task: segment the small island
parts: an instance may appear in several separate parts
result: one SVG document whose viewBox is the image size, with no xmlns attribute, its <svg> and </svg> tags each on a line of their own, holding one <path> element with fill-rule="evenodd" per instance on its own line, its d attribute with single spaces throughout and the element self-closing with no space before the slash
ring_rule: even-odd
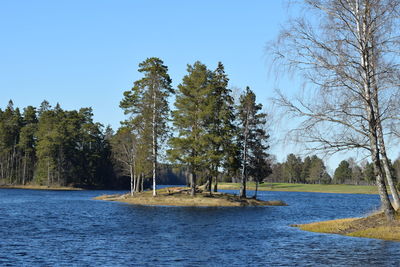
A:
<svg viewBox="0 0 400 267">
<path fill-rule="evenodd" d="M 349 236 L 371 238 L 392 241 L 400 241 L 400 212 L 395 212 L 395 219 L 392 221 L 388 221 L 384 213 L 380 212 L 363 218 L 349 218 L 318 222 L 311 223 L 307 224 L 293 225 L 294 227 L 298 227 L 299 229 L 308 231 L 322 233 L 339 234 Z"/>
<path fill-rule="evenodd" d="M 215 192 L 211 194 L 208 192 L 199 190 L 193 198 L 190 194 L 190 188 L 180 187 L 170 187 L 157 190 L 157 196 L 153 197 L 152 191 L 147 191 L 136 193 L 132 196 L 130 194 L 104 195 L 93 198 L 97 200 L 116 201 L 137 205 L 160 206 L 170 206 L 203 207 L 232 207 L 255 206 L 287 206 L 287 204 L 282 201 L 277 200 L 275 201 L 265 201 L 253 198 L 241 198 L 237 195 L 225 193 Z"/>
</svg>

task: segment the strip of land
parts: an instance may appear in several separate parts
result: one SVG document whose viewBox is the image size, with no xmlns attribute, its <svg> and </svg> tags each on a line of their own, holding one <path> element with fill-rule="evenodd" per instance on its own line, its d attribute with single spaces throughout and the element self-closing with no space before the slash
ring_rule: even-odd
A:
<svg viewBox="0 0 400 267">
<path fill-rule="evenodd" d="M 263 191 L 276 191 L 299 192 L 305 192 L 328 193 L 335 193 L 358 194 L 378 194 L 376 186 L 358 185 L 331 184 L 306 184 L 284 183 L 264 183 L 259 185 L 258 190 Z M 230 190 L 238 190 L 240 187 L 240 183 L 219 183 L 218 186 L 219 189 Z M 255 183 L 251 182 L 247 184 L 247 190 L 255 190 Z"/>
<path fill-rule="evenodd" d="M 305 192 L 328 193 L 335 193 L 358 194 L 378 194 L 376 186 L 353 185 L 319 184 L 306 184 L 284 183 L 264 183 L 259 185 L 258 190 L 263 191 L 275 191 L 298 192 Z M 12 185 L 2 184 L 0 188 L 23 189 L 48 190 L 82 190 L 82 188 L 63 186 L 52 186 L 29 184 L 31 185 Z M 240 183 L 219 183 L 217 188 L 224 190 L 240 190 Z M 250 182 L 246 185 L 248 190 L 255 190 L 255 183 Z"/>
<path fill-rule="evenodd" d="M 66 191 L 72 191 L 83 190 L 80 188 L 64 186 L 51 186 L 39 185 L 35 185 L 31 184 L 33 185 L 0 185 L 0 189 L 21 189 L 40 190 L 47 190 Z"/>
<path fill-rule="evenodd" d="M 354 218 L 342 219 L 312 223 L 308 224 L 292 225 L 306 231 L 322 233 L 339 234 L 349 236 L 370 238 L 394 241 L 400 241 L 400 214 L 396 213 L 395 220 L 391 222 L 387 221 L 385 215 L 382 213 L 378 213 L 364 218 Z"/>
<path fill-rule="evenodd" d="M 97 200 L 115 201 L 138 205 L 163 206 L 184 206 L 207 207 L 229 207 L 252 206 L 287 206 L 283 201 L 264 201 L 252 198 L 246 198 L 244 199 L 232 194 L 220 193 L 216 193 L 202 192 L 197 193 L 193 198 L 189 193 L 189 188 L 175 187 L 173 188 L 166 188 L 157 190 L 157 196 L 153 197 L 152 195 L 152 191 L 146 191 L 139 193 L 135 193 L 132 197 L 130 194 L 116 195 L 104 195 L 94 198 Z"/>
</svg>

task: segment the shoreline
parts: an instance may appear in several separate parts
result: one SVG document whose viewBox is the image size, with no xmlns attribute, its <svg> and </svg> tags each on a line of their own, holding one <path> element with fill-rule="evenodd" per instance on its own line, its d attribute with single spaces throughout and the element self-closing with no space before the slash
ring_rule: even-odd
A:
<svg viewBox="0 0 400 267">
<path fill-rule="evenodd" d="M 259 186 L 258 191 L 277 192 L 297 192 L 320 193 L 347 194 L 377 194 L 376 186 L 354 185 L 334 185 L 330 184 L 326 185 L 314 184 L 294 184 L 284 183 L 264 183 Z M 123 189 L 118 189 L 90 188 L 86 188 L 66 186 L 56 186 L 36 185 L 32 184 L 28 185 L 15 185 L 1 184 L 0 189 L 20 189 L 43 190 L 69 191 L 86 190 L 125 190 Z M 218 189 L 223 190 L 240 190 L 240 183 L 221 183 L 218 185 Z M 247 186 L 247 190 L 255 191 L 255 186 L 250 182 Z M 127 191 L 129 189 L 124 189 Z"/>
<path fill-rule="evenodd" d="M 162 189 L 157 190 L 157 197 L 152 197 L 152 191 L 146 191 L 139 193 L 135 193 L 132 197 L 130 194 L 104 195 L 92 198 L 96 200 L 113 201 L 136 205 L 151 206 L 198 207 L 237 207 L 254 206 L 252 207 L 261 206 L 287 206 L 287 204 L 282 201 L 266 201 L 250 198 L 242 199 L 235 195 L 224 193 L 214 193 L 211 195 L 207 192 L 198 192 L 193 198 L 187 193 L 187 189 L 183 188 L 176 188 Z"/>
<path fill-rule="evenodd" d="M 52 186 L 36 185 L 0 185 L 0 189 L 17 189 L 36 190 L 43 190 L 62 191 L 78 191 L 83 190 L 85 189 L 75 187 L 61 186 Z"/>
<path fill-rule="evenodd" d="M 305 231 L 330 234 L 337 234 L 346 236 L 368 238 L 390 241 L 400 242 L 400 213 L 397 211 L 394 222 L 388 222 L 384 214 L 382 213 L 376 213 L 366 217 L 358 218 L 348 218 L 317 222 L 305 224 L 291 225 Z"/>
<path fill-rule="evenodd" d="M 264 183 L 259 185 L 258 191 L 293 192 L 325 193 L 348 194 L 378 194 L 376 186 L 370 185 L 350 185 L 338 184 L 340 185 L 332 184 L 309 184 L 287 183 Z M 222 190 L 239 190 L 241 184 L 237 183 L 219 183 L 218 188 Z M 255 190 L 255 186 L 254 183 L 247 183 L 247 190 Z"/>
</svg>

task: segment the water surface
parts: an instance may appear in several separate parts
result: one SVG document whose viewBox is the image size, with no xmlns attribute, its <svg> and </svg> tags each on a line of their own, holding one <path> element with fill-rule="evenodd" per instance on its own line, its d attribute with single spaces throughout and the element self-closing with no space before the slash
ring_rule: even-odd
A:
<svg viewBox="0 0 400 267">
<path fill-rule="evenodd" d="M 92 197 L 102 194 L 121 193 L 113 191 L 50 191 L 7 189 L 0 189 L 0 266 L 291 266 L 295 265 L 302 266 L 400 266 L 400 243 L 387 241 L 305 232 L 289 226 L 294 224 L 348 217 L 362 216 L 379 206 L 378 195 L 363 195 L 285 192 L 259 192 L 260 198 L 267 200 L 282 200 L 290 205 L 286 207 L 204 208 L 178 207 L 155 207 L 135 206 L 121 203 L 92 200 Z"/>
</svg>

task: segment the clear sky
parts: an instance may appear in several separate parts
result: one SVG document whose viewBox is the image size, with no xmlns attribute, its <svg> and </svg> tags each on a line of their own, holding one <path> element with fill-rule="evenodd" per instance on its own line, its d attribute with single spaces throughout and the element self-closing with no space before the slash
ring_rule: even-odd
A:
<svg viewBox="0 0 400 267">
<path fill-rule="evenodd" d="M 223 62 L 230 79 L 230 86 L 243 89 L 247 84 L 254 90 L 260 102 L 267 106 L 275 85 L 274 78 L 268 75 L 268 64 L 265 49 L 267 42 L 275 38 L 288 16 L 285 1 L 275 0 L 257 0 L 247 1 L 225 0 L 212 1 L 142 0 L 65 0 L 59 1 L 45 0 L 26 1 L 17 0 L 0 2 L 0 107 L 4 108 L 10 98 L 20 108 L 28 105 L 39 106 L 44 98 L 54 105 L 59 102 L 64 109 L 78 109 L 82 107 L 93 107 L 95 120 L 116 129 L 125 116 L 118 106 L 124 91 L 130 89 L 134 81 L 140 78 L 137 69 L 139 63 L 148 57 L 155 56 L 161 58 L 168 67 L 175 87 L 186 73 L 186 65 L 199 60 L 207 65 L 210 69 L 214 69 L 218 61 Z M 282 144 L 274 144 L 271 151 L 281 161 L 291 149 Z M 285 81 L 283 91 L 290 93 L 291 81 Z M 272 133 L 277 139 L 280 133 Z"/>
</svg>

